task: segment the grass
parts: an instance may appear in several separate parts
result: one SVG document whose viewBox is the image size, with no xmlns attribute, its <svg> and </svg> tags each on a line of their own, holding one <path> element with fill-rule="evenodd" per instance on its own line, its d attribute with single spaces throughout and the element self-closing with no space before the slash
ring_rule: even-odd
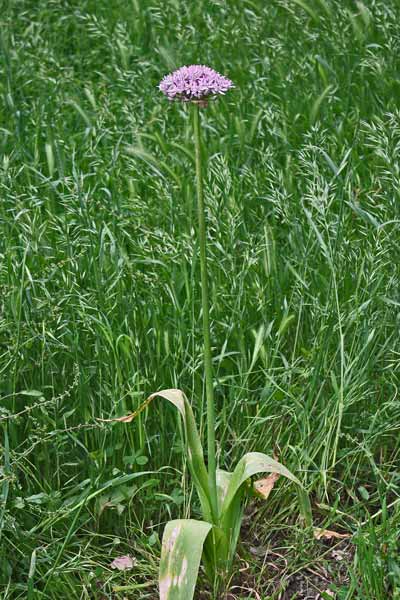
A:
<svg viewBox="0 0 400 600">
<path fill-rule="evenodd" d="M 163 75 L 181 64 L 204 62 L 230 76 L 237 89 L 207 110 L 205 124 L 209 161 L 205 192 L 208 208 L 212 306 L 211 314 L 219 463 L 228 467 L 247 449 L 273 453 L 303 480 L 311 495 L 316 521 L 327 527 L 356 534 L 348 581 L 337 593 L 338 597 L 382 600 L 400 595 L 398 555 L 399 511 L 399 297 L 400 147 L 398 7 L 396 0 L 364 2 L 321 0 L 214 0 L 193 2 L 152 0 L 57 2 L 46 0 L 4 0 L 1 13 L 0 196 L 0 366 L 1 416 L 0 594 L 3 599 L 153 598 L 157 573 L 162 525 L 172 516 L 188 516 L 190 497 L 175 414 L 155 403 L 129 427 L 103 425 L 96 421 L 135 410 L 149 392 L 178 385 L 191 397 L 198 419 L 205 425 L 205 413 L 198 256 L 194 232 L 194 162 L 188 112 L 178 104 L 169 105 L 155 88 Z M 271 542 L 271 531 L 289 530 L 292 550 L 274 593 L 283 593 L 292 573 L 319 556 L 298 530 L 296 500 L 292 488 L 278 485 L 267 508 L 259 505 L 248 534 Z M 131 554 L 138 560 L 132 573 L 114 573 L 108 565 L 119 554 Z M 259 595 L 268 587 L 268 577 L 257 582 Z"/>
</svg>

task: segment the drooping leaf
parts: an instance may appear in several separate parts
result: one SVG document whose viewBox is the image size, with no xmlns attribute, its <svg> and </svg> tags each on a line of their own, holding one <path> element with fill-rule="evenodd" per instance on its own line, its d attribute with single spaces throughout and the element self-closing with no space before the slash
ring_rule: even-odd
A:
<svg viewBox="0 0 400 600">
<path fill-rule="evenodd" d="M 116 421 L 129 423 L 157 397 L 161 397 L 167 400 L 177 408 L 183 420 L 186 443 L 188 463 L 191 474 L 198 493 L 202 509 L 204 519 L 208 521 L 212 521 L 212 505 L 208 482 L 208 476 L 204 461 L 203 450 L 192 409 L 190 404 L 184 393 L 178 389 L 167 389 L 151 394 L 133 414 L 112 419 L 100 420 L 109 422 Z"/>
<path fill-rule="evenodd" d="M 203 550 L 203 545 L 212 527 L 210 523 L 188 519 L 190 520 L 175 520 L 167 523 L 163 534 L 159 578 L 160 600 L 192 600 L 196 584 L 201 557 Z"/>
<path fill-rule="evenodd" d="M 245 455 L 238 463 L 232 475 L 224 501 L 222 509 L 222 513 L 229 509 L 231 503 L 245 481 L 255 474 L 264 472 L 277 473 L 291 480 L 301 487 L 301 483 L 287 468 L 277 461 L 263 453 L 253 452 Z"/>
<path fill-rule="evenodd" d="M 183 420 L 187 449 L 187 455 L 189 468 L 198 493 L 202 508 L 203 516 L 207 521 L 212 521 L 211 506 L 212 506 L 208 482 L 208 476 L 204 461 L 203 450 L 192 409 L 190 404 L 184 393 L 178 389 L 168 389 L 154 393 L 149 397 L 152 398 L 159 396 L 169 401 L 177 408 L 181 415 Z"/>
<path fill-rule="evenodd" d="M 217 549 L 218 562 L 220 569 L 230 570 L 233 560 L 242 521 L 244 504 L 243 499 L 245 492 L 245 484 L 248 479 L 257 473 L 268 472 L 273 475 L 263 480 L 263 486 L 271 488 L 279 476 L 284 476 L 296 483 L 304 503 L 299 505 L 301 512 L 307 525 L 311 525 L 311 511 L 307 494 L 303 489 L 299 480 L 283 465 L 276 460 L 262 453 L 253 452 L 245 455 L 238 463 L 233 473 L 217 472 L 217 484 L 220 507 L 220 527 L 215 529 L 215 538 L 218 544 Z M 207 540 L 205 547 L 208 551 L 209 540 Z M 223 531 L 223 535 L 219 535 L 219 530 Z"/>
</svg>

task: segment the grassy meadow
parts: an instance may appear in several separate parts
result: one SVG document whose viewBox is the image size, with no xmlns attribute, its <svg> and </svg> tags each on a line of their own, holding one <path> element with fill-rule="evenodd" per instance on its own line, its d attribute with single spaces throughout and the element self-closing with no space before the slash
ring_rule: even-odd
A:
<svg viewBox="0 0 400 600">
<path fill-rule="evenodd" d="M 239 576 L 227 598 L 377 600 L 400 597 L 400 404 L 399 399 L 400 327 L 400 5 L 398 0 L 60 0 L 1 0 L 0 25 L 0 592 L 1 600 L 156 599 L 161 534 L 166 520 L 198 514 L 198 502 L 183 459 L 179 420 L 172 410 L 157 400 L 129 425 L 97 421 L 133 412 L 152 391 L 181 387 L 191 400 L 199 424 L 204 432 L 205 409 L 199 257 L 196 230 L 193 140 L 187 106 L 168 102 L 156 88 L 163 75 L 184 64 L 206 63 L 232 79 L 236 88 L 202 112 L 208 217 L 208 245 L 219 464 L 229 468 L 247 449 L 274 454 L 302 481 L 310 495 L 316 526 L 353 536 L 345 540 L 311 540 L 300 524 L 295 488 L 280 479 L 266 504 L 257 499 L 249 504 L 237 560 Z M 109 568 L 116 556 L 132 555 L 134 568 L 122 572 Z M 200 598 L 208 598 L 206 587 L 199 585 Z"/>
</svg>

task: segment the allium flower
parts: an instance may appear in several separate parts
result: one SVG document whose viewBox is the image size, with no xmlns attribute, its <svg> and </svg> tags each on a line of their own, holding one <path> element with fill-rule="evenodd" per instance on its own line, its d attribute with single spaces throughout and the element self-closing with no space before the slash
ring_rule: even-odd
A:
<svg viewBox="0 0 400 600">
<path fill-rule="evenodd" d="M 212 97 L 224 93 L 234 86 L 232 81 L 215 71 L 209 67 L 202 65 L 191 65 L 189 66 L 184 66 L 163 78 L 159 85 L 159 89 L 166 95 L 169 100 L 178 100 L 186 102 L 203 102 Z"/>
</svg>

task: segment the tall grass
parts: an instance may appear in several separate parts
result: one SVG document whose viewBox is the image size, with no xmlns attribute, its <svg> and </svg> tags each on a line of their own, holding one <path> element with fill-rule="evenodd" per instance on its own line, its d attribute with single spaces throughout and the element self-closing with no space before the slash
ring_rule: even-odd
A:
<svg viewBox="0 0 400 600">
<path fill-rule="evenodd" d="M 0 193 L 0 357 L 1 421 L 0 590 L 3 598 L 98 598 L 97 579 L 112 585 L 107 559 L 123 549 L 138 556 L 133 587 L 155 579 L 159 527 L 169 516 L 188 511 L 179 486 L 185 475 L 173 413 L 164 408 L 141 415 L 131 428 L 101 426 L 94 418 L 121 415 L 136 408 L 150 391 L 175 385 L 185 389 L 204 425 L 205 411 L 200 309 L 198 249 L 191 226 L 195 209 L 189 115 L 179 104 L 166 105 L 155 88 L 162 75 L 180 64 L 202 62 L 226 73 L 236 84 L 235 92 L 211 109 L 206 131 L 209 161 L 205 192 L 207 197 L 212 306 L 211 315 L 220 464 L 230 465 L 245 449 L 279 453 L 280 459 L 305 482 L 322 517 L 350 528 L 391 504 L 387 517 L 398 530 L 399 465 L 398 340 L 399 276 L 400 114 L 398 104 L 398 3 L 273 0 L 162 2 L 158 0 L 63 3 L 41 0 L 4 1 L 1 14 Z M 277 524 L 287 519 L 293 498 L 282 489 L 274 498 L 270 517 Z M 146 588 L 131 589 L 132 597 L 145 598 Z M 186 144 L 182 144 L 182 123 L 187 121 Z M 175 469 L 161 470 L 168 461 Z"/>
</svg>

